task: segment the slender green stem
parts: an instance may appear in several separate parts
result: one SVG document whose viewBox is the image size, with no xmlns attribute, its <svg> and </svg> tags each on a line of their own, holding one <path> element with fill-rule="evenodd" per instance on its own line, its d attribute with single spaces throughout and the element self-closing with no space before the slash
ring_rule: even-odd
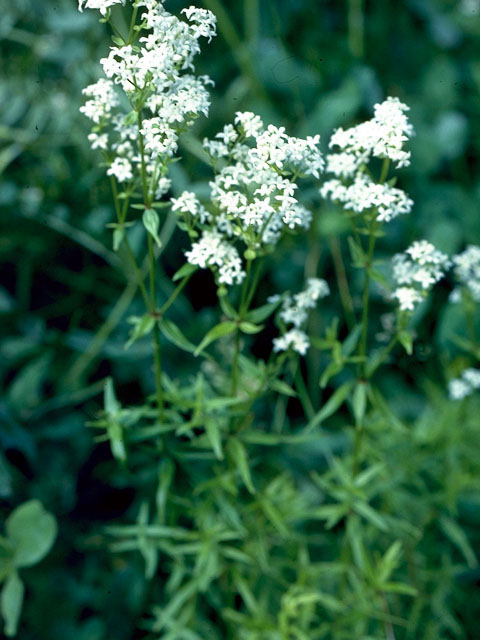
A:
<svg viewBox="0 0 480 640">
<path fill-rule="evenodd" d="M 369 243 L 365 273 L 365 277 L 362 302 L 363 302 L 362 319 L 362 329 L 359 350 L 359 355 L 366 359 L 367 347 L 368 324 L 370 289 L 370 271 L 376 239 L 375 231 L 372 226 L 370 230 Z M 365 375 L 366 363 L 364 361 L 359 364 L 360 375 L 363 379 Z"/>
<path fill-rule="evenodd" d="M 188 274 L 188 275 L 184 277 L 180 283 L 175 289 L 167 300 L 158 311 L 158 315 L 163 315 L 173 303 L 178 296 L 186 285 L 190 279 L 192 274 Z"/>
<path fill-rule="evenodd" d="M 235 396 L 237 392 L 238 386 L 238 372 L 239 366 L 240 344 L 240 332 L 238 328 L 235 334 L 235 342 L 233 362 L 232 366 L 231 385 L 230 392 L 231 396 Z"/>
<path fill-rule="evenodd" d="M 315 412 L 309 393 L 302 375 L 301 366 L 299 358 L 297 358 L 296 368 L 295 373 L 294 379 L 295 383 L 295 387 L 297 391 L 303 408 L 306 416 L 309 421 L 315 416 Z"/>
<path fill-rule="evenodd" d="M 134 6 L 132 17 L 129 30 L 128 39 L 128 43 L 131 44 L 133 43 L 134 28 L 136 21 L 138 10 L 138 6 Z"/>
<path fill-rule="evenodd" d="M 135 274 L 141 293 L 145 303 L 146 308 L 150 311 L 152 310 L 148 294 L 143 280 L 143 276 L 139 268 L 129 241 L 125 234 L 124 240 L 123 240 L 126 250 L 128 256 Z"/>
<path fill-rule="evenodd" d="M 370 367 L 366 376 L 367 378 L 371 378 L 378 367 L 382 365 L 385 361 L 393 348 L 396 344 L 398 340 L 398 336 L 396 334 L 384 348 L 378 358 L 374 366 Z"/>
<path fill-rule="evenodd" d="M 339 290 L 341 302 L 344 310 L 345 318 L 348 327 L 351 331 L 356 323 L 354 307 L 352 297 L 350 291 L 344 263 L 338 238 L 332 236 L 329 240 L 329 247 L 333 259 Z"/>
<path fill-rule="evenodd" d="M 154 343 L 155 373 L 156 385 L 156 394 L 157 400 L 159 421 L 162 422 L 164 417 L 163 383 L 162 376 L 161 348 L 158 324 L 156 322 L 153 329 Z"/>
<path fill-rule="evenodd" d="M 250 289 L 245 301 L 244 315 L 247 312 L 257 288 L 259 281 L 263 264 L 264 259 L 262 258 L 258 260 Z"/>
<path fill-rule="evenodd" d="M 162 374 L 161 351 L 161 346 L 158 326 L 156 322 L 153 331 L 154 348 L 155 376 L 157 402 L 158 408 L 159 420 L 163 422 L 164 409 L 163 404 L 163 387 Z M 149 209 L 151 206 L 150 194 L 148 189 L 144 142 L 142 132 L 141 134 L 142 124 L 141 106 L 138 109 L 138 125 L 139 143 L 141 162 L 141 169 L 144 203 L 145 209 Z M 148 247 L 149 265 L 150 287 L 150 310 L 155 313 L 157 304 L 156 297 L 156 270 L 155 255 L 152 236 L 148 233 Z"/>
<path fill-rule="evenodd" d="M 364 52 L 364 0 L 349 0 L 348 17 L 348 36 L 350 52 L 357 58 L 363 58 Z"/>
<path fill-rule="evenodd" d="M 258 39 L 260 19 L 259 8 L 259 0 L 244 0 L 244 28 L 247 41 L 255 43 Z"/>
</svg>

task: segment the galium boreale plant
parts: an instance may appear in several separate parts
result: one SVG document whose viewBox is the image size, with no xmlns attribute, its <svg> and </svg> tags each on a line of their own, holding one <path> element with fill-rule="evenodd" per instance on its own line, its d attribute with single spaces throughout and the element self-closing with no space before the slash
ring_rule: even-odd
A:
<svg viewBox="0 0 480 640">
<path fill-rule="evenodd" d="M 392 166 L 408 166 L 410 156 L 404 147 L 413 130 L 406 116 L 407 107 L 393 97 L 376 106 L 373 120 L 333 134 L 325 168 L 336 176 L 322 184 L 321 194 L 338 202 L 352 224 L 350 244 L 354 268 L 363 271 L 364 284 L 360 319 L 345 340 L 340 340 L 338 319 L 322 336 L 309 335 L 308 314 L 331 290 L 327 281 L 311 276 L 300 291 L 274 293 L 255 307 L 262 275 L 273 252 L 282 252 L 284 236 L 306 232 L 313 216 L 301 201 L 302 180 L 319 180 L 324 167 L 318 135 L 304 139 L 289 136 L 284 128 L 265 124 L 256 114 L 243 110 L 212 139 L 202 142 L 212 173 L 208 197 L 190 188 L 171 198 L 168 168 L 177 158 L 179 138 L 200 115 L 208 116 L 208 78 L 194 76 L 193 59 L 199 51 L 199 39 L 215 35 L 215 16 L 209 11 L 192 7 L 182 10 L 186 20 L 170 15 L 159 0 L 80 0 L 79 7 L 97 9 L 115 32 L 110 54 L 101 61 L 106 76 L 85 90 L 88 100 L 82 111 L 94 122 L 89 141 L 102 155 L 114 196 L 116 219 L 112 224 L 114 249 L 124 255 L 136 277 L 146 313 L 132 318 L 133 329 L 129 343 L 153 335 L 155 393 L 139 406 L 123 407 L 111 379 L 106 382 L 103 413 L 93 426 L 101 428 L 125 474 L 136 482 L 138 514 L 136 524 L 108 527 L 107 534 L 117 552 L 140 551 L 150 589 L 140 626 L 153 638 L 173 640 L 297 640 L 395 637 L 395 629 L 418 622 L 405 623 L 406 600 L 417 596 L 427 579 L 410 577 L 403 555 L 422 534 L 409 520 L 413 512 L 406 489 L 389 476 L 390 433 L 405 434 L 405 428 L 373 382 L 399 342 L 410 354 L 413 340 L 409 325 L 413 312 L 450 265 L 447 257 L 426 241 L 419 241 L 392 259 L 390 279 L 380 268 L 374 253 L 391 220 L 410 211 L 413 203 L 389 175 Z M 168 316 L 198 270 L 210 270 L 218 294 L 218 321 L 196 345 Z M 173 294 L 161 300 L 157 275 L 165 244 L 164 233 L 166 216 L 174 216 L 177 227 L 189 243 L 184 264 L 173 277 Z M 340 383 L 317 413 L 313 411 L 300 360 L 313 347 L 331 354 L 331 362 L 318 375 L 320 387 Z M 387 344 L 371 345 L 371 282 L 380 283 L 393 310 Z M 349 406 L 354 425 L 343 430 L 353 436 L 334 451 L 322 425 L 330 418 L 345 419 L 344 407 Z M 300 427 L 287 414 L 272 422 L 272 400 L 280 395 L 298 400 L 309 420 Z M 179 381 L 172 363 L 161 356 L 167 342 L 198 364 L 196 374 Z M 247 348 L 273 319 L 278 330 L 266 360 L 253 357 Z M 306 454 L 320 441 L 323 461 L 297 469 L 288 454 L 295 447 Z M 134 225 L 145 228 L 145 267 L 140 264 L 128 238 Z M 112 17 L 112 6 L 127 4 L 131 12 L 129 33 L 120 33 Z M 394 486 L 406 499 L 388 500 Z M 375 447 L 376 437 L 385 447 Z"/>
</svg>

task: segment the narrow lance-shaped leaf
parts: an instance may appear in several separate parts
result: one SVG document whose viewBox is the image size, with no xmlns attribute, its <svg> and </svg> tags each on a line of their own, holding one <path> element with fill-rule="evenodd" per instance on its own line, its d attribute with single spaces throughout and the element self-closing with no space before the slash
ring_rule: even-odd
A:
<svg viewBox="0 0 480 640">
<path fill-rule="evenodd" d="M 162 244 L 158 235 L 159 225 L 159 217 L 157 212 L 153 209 L 146 209 L 143 214 L 142 221 L 147 231 L 153 238 L 159 248 L 161 248 Z"/>
<path fill-rule="evenodd" d="M 195 345 L 188 340 L 183 334 L 176 324 L 169 320 L 161 318 L 158 323 L 160 330 L 167 340 L 183 350 L 193 353 L 195 350 Z"/>
<path fill-rule="evenodd" d="M 350 392 L 353 386 L 353 380 L 345 383 L 336 390 L 322 408 L 312 419 L 305 428 L 305 431 L 309 431 L 314 429 L 322 422 L 336 412 L 340 406 L 344 403 Z"/>
<path fill-rule="evenodd" d="M 23 603 L 24 593 L 24 585 L 16 571 L 12 571 L 4 584 L 0 598 L 1 612 L 5 622 L 4 632 L 7 637 L 12 637 L 17 634 L 18 624 Z"/>
<path fill-rule="evenodd" d="M 235 437 L 231 437 L 228 442 L 227 449 L 231 460 L 239 472 L 242 479 L 246 487 L 250 493 L 255 494 L 255 489 L 252 481 L 249 464 L 246 450 L 242 442 Z"/>
<path fill-rule="evenodd" d="M 236 330 L 237 326 L 236 322 L 226 321 L 218 324 L 209 331 L 195 350 L 194 355 L 197 356 L 210 344 L 216 340 L 232 333 Z"/>
</svg>

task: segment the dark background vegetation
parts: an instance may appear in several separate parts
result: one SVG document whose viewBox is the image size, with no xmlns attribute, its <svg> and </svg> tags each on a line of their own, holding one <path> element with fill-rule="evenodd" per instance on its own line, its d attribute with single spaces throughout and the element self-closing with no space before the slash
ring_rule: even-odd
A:
<svg viewBox="0 0 480 640">
<path fill-rule="evenodd" d="M 128 288 L 121 264 L 111 249 L 110 232 L 104 227 L 113 217 L 108 183 L 87 143 L 88 124 L 78 110 L 83 101 L 81 90 L 99 77 L 98 59 L 106 53 L 110 36 L 93 11 L 77 12 L 76 0 L 14 0 L 0 8 L 1 65 L 0 72 L 0 386 L 0 512 L 5 516 L 24 499 L 37 498 L 59 519 L 59 535 L 55 547 L 42 564 L 24 572 L 28 592 L 19 638 L 50 640 L 131 639 L 147 592 L 141 559 L 110 555 L 98 534 L 103 524 L 132 515 L 136 482 L 113 464 L 107 443 L 96 443 L 85 423 L 95 417 L 102 403 L 103 378 L 112 374 L 123 403 L 136 402 L 153 389 L 149 343 L 137 342 L 128 352 L 122 348 L 129 329 L 124 317 L 141 311 L 141 305 Z M 412 143 L 412 167 L 401 172 L 400 183 L 416 202 L 412 215 L 392 223 L 379 251 L 386 256 L 403 249 L 414 239 L 427 238 L 448 254 L 462 250 L 468 242 L 480 244 L 479 208 L 480 90 L 480 9 L 473 3 L 444 0 L 367 0 L 364 4 L 342 0 L 262 0 L 257 14 L 255 2 L 218 0 L 201 4 L 219 13 L 219 36 L 209 45 L 205 44 L 196 69 L 216 79 L 210 120 L 199 122 L 182 146 L 183 163 L 173 173 L 177 192 L 191 181 L 205 188 L 209 173 L 197 157 L 198 140 L 219 130 L 239 110 L 252 110 L 296 135 L 321 134 L 324 148 L 333 129 L 371 116 L 373 104 L 392 94 L 409 104 L 416 135 Z M 400 354 L 382 384 L 403 417 L 415 419 L 425 408 L 425 379 L 445 388 L 443 363 L 457 355 L 447 335 L 460 321 L 453 309 L 443 309 L 451 283 L 440 286 L 419 330 L 419 343 L 412 360 Z M 289 247 L 289 260 L 273 258 L 259 297 L 292 287 L 297 290 L 305 272 L 335 281 L 333 251 L 344 251 L 345 227 L 330 205 L 321 204 L 315 190 L 305 194 L 318 213 L 311 235 Z M 215 290 L 209 276 L 199 277 L 173 311 L 185 334 L 195 341 L 214 321 Z M 164 289 L 169 290 L 168 278 L 180 265 L 185 238 L 180 235 L 166 251 Z M 170 375 L 189 375 L 198 364 L 190 358 L 167 360 Z M 473 611 L 464 618 L 465 634 L 451 637 L 480 638 Z M 318 319 L 318 332 L 338 311 L 335 294 Z M 309 362 L 311 388 L 318 389 L 319 358 L 313 354 Z M 166 7 L 174 13 L 189 3 L 167 0 Z M 260 355 L 269 350 L 267 343 L 255 345 Z M 480 517 L 470 525 L 478 532 Z M 291 404 L 292 417 L 299 408 Z"/>
</svg>

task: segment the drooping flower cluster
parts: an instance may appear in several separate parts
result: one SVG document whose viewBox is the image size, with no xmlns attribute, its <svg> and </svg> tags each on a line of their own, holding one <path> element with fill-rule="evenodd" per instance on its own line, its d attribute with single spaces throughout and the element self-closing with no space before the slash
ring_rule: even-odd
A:
<svg viewBox="0 0 480 640">
<path fill-rule="evenodd" d="M 453 302 L 459 302 L 461 299 L 462 288 L 466 290 L 474 302 L 480 302 L 480 247 L 475 245 L 470 245 L 461 253 L 453 257 L 453 263 L 454 267 L 453 272 L 458 285 L 452 292 L 450 299 Z"/>
<path fill-rule="evenodd" d="M 389 97 L 383 103 L 375 105 L 373 119 L 346 130 L 339 127 L 332 136 L 329 144 L 330 148 L 338 148 L 339 152 L 327 155 L 327 171 L 333 174 L 337 177 L 324 183 L 320 191 L 322 196 L 342 203 L 346 209 L 358 213 L 375 209 L 377 220 L 387 222 L 401 214 L 410 212 L 413 204 L 412 200 L 401 190 L 392 186 L 375 182 L 366 170 L 366 165 L 372 157 L 391 160 L 399 168 L 408 166 L 410 159 L 410 152 L 403 150 L 404 143 L 413 135 L 413 128 L 405 114 L 408 108 L 396 98 Z"/>
<path fill-rule="evenodd" d="M 282 322 L 286 325 L 293 325 L 293 327 L 285 331 L 285 333 L 273 341 L 275 352 L 287 351 L 291 348 L 301 355 L 305 355 L 310 344 L 307 335 L 302 329 L 308 318 L 308 310 L 315 308 L 318 300 L 327 296 L 330 292 L 328 284 L 325 280 L 316 278 L 309 278 L 307 281 L 307 286 L 305 290 L 293 296 L 287 295 L 282 296 L 282 306 L 279 316 Z M 267 300 L 270 302 L 277 302 L 281 296 L 274 295 Z"/>
<path fill-rule="evenodd" d="M 460 400 L 472 394 L 476 390 L 480 389 L 480 369 L 468 368 L 463 371 L 460 377 L 450 380 L 448 385 L 449 395 L 452 400 Z"/>
<path fill-rule="evenodd" d="M 215 178 L 211 183 L 211 204 L 206 207 L 190 192 L 185 192 L 178 198 L 172 200 L 174 210 L 183 216 L 188 229 L 197 229 L 203 234 L 187 255 L 187 259 L 194 264 L 205 245 L 210 243 L 212 237 L 224 236 L 223 242 L 233 243 L 239 240 L 252 252 L 260 252 L 276 243 L 285 231 L 309 228 L 312 214 L 296 199 L 296 178 L 311 175 L 318 177 L 323 167 L 323 159 L 317 147 L 319 136 L 309 137 L 305 140 L 288 136 L 283 128 L 270 125 L 265 128 L 261 118 L 249 112 L 238 112 L 235 118 L 235 124 L 226 125 L 214 140 L 204 140 L 204 146 L 217 170 Z"/>
<path fill-rule="evenodd" d="M 424 299 L 428 292 L 444 275 L 451 265 L 449 257 L 439 251 L 429 242 L 424 240 L 414 242 L 405 252 L 394 255 L 392 260 L 393 270 L 393 276 L 396 286 L 392 296 L 398 303 L 401 311 L 413 311 L 416 305 Z"/>
<path fill-rule="evenodd" d="M 209 11 L 192 7 L 183 10 L 189 23 L 168 13 L 160 0 L 137 0 L 136 5 L 140 10 L 142 30 L 136 35 L 138 42 L 132 37 L 122 45 L 112 46 L 109 55 L 100 61 L 106 77 L 83 90 L 88 99 L 81 111 L 94 122 L 94 126 L 89 138 L 92 147 L 103 150 L 108 167 L 107 172 L 120 183 L 127 183 L 138 175 L 143 167 L 148 177 L 147 187 L 152 198 L 160 199 L 171 184 L 165 176 L 167 160 L 176 153 L 179 133 L 191 124 L 201 114 L 208 115 L 209 104 L 207 84 L 213 84 L 208 76 L 193 76 L 193 58 L 200 52 L 199 38 L 205 37 L 210 40 L 215 33 L 215 16 Z M 98 8 L 102 14 L 119 0 L 81 0 L 78 8 Z M 133 110 L 123 108 L 130 102 Z M 122 90 L 128 100 L 121 98 Z"/>
</svg>

